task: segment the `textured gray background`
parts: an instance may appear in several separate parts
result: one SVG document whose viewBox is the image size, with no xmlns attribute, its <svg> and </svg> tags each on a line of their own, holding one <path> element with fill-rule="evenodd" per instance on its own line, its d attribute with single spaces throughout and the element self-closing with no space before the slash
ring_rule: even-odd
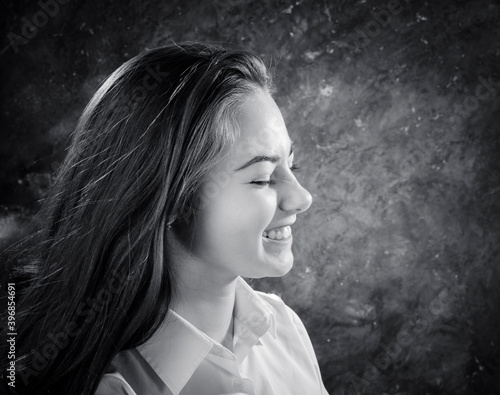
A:
<svg viewBox="0 0 500 395">
<path fill-rule="evenodd" d="M 500 394 L 500 290 L 499 247 L 500 231 L 499 115 L 500 77 L 500 5 L 498 1 L 411 1 L 407 0 L 313 1 L 118 1 L 72 1 L 46 12 L 39 1 L 14 1 L 2 5 L 0 185 L 0 242 L 4 246 L 13 241 L 42 199 L 62 157 L 75 122 L 101 80 L 123 62 L 143 50 L 174 41 L 198 40 L 241 44 L 262 54 L 268 63 L 276 67 L 277 99 L 298 148 L 299 179 L 315 198 L 312 208 L 295 225 L 295 268 L 283 279 L 254 281 L 254 287 L 277 293 L 302 316 L 313 341 L 327 388 L 333 394 Z M 40 25 L 34 32 L 27 27 L 31 22 Z"/>
</svg>

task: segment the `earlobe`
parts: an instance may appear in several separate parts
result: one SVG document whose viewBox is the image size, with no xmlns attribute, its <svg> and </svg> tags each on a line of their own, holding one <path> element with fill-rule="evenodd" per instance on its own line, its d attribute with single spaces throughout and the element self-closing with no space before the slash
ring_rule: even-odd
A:
<svg viewBox="0 0 500 395">
<path fill-rule="evenodd" d="M 184 236 L 184 232 L 180 230 L 178 225 L 174 224 L 169 228 L 165 228 L 165 236 L 164 240 L 165 250 L 167 255 L 179 257 L 188 248 L 191 241 L 191 237 L 187 238 Z"/>
</svg>

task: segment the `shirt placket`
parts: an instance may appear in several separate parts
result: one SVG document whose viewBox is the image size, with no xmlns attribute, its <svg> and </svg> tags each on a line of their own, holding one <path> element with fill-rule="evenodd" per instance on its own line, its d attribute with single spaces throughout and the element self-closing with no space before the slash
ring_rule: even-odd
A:
<svg viewBox="0 0 500 395">
<path fill-rule="evenodd" d="M 230 384 L 228 381 L 228 384 L 232 385 L 232 390 L 237 391 L 230 394 L 238 394 L 255 395 L 255 390 L 253 381 L 247 377 L 243 377 L 238 366 L 238 360 L 233 353 L 224 347 L 214 343 L 210 356 L 214 363 L 222 369 L 225 370 L 230 378 Z"/>
</svg>

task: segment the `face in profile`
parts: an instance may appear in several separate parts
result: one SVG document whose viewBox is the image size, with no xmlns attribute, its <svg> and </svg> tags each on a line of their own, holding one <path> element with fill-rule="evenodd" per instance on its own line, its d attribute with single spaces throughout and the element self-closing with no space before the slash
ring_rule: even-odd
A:
<svg viewBox="0 0 500 395">
<path fill-rule="evenodd" d="M 293 172 L 293 144 L 288 134 L 282 115 L 276 104 L 269 94 L 260 90 L 248 96 L 237 117 L 237 124 L 239 135 L 229 153 L 221 162 L 218 167 L 208 178 L 201 192 L 202 203 L 190 226 L 191 241 L 189 250 L 205 265 L 209 265 L 210 273 L 230 279 L 239 276 L 254 278 L 285 275 L 291 268 L 293 263 L 292 244 L 293 240 L 292 227 L 298 214 L 308 209 L 311 203 L 311 195 L 298 182 Z"/>
</svg>

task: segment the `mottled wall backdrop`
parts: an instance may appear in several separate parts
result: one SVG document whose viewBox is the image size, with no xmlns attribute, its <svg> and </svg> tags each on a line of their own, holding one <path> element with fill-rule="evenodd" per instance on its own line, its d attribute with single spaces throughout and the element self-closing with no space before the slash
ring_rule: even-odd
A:
<svg viewBox="0 0 500 395">
<path fill-rule="evenodd" d="M 70 134 L 81 111 L 100 82 L 121 63 L 145 49 L 174 41 L 199 40 L 240 44 L 259 52 L 276 69 L 277 101 L 283 111 L 291 135 L 298 145 L 299 178 L 314 196 L 314 204 L 295 227 L 295 268 L 284 279 L 255 281 L 254 287 L 277 293 L 302 316 L 312 338 L 328 390 L 333 394 L 500 394 L 500 263 L 500 142 L 498 121 L 500 104 L 500 1 L 412 1 L 408 0 L 270 1 L 223 0 L 207 1 L 115 1 L 21 0 L 2 4 L 1 101 L 0 235 L 3 246 L 9 244 L 30 218 L 65 153 Z"/>
</svg>

